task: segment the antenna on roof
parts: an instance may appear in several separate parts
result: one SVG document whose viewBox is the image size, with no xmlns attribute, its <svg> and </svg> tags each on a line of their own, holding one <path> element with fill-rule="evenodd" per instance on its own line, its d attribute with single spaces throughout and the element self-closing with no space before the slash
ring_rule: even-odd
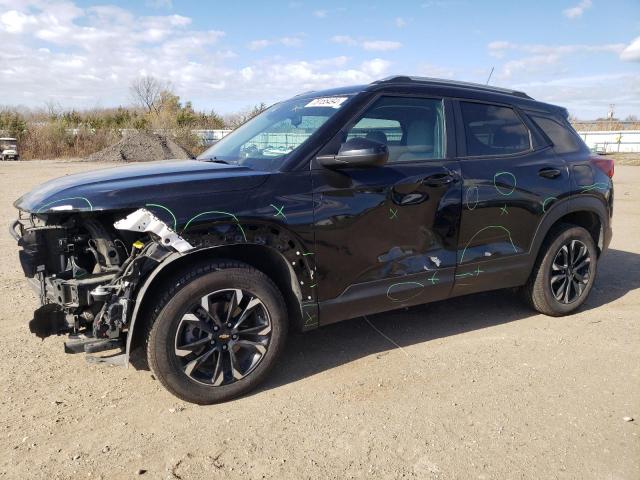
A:
<svg viewBox="0 0 640 480">
<path fill-rule="evenodd" d="M 494 71 L 494 66 L 492 66 L 490 73 L 486 82 L 486 85 L 489 85 L 490 80 Z"/>
</svg>

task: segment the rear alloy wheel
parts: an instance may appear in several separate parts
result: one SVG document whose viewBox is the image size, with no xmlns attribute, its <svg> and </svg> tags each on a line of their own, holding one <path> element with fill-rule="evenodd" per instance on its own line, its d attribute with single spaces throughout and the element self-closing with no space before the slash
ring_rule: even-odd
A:
<svg viewBox="0 0 640 480">
<path fill-rule="evenodd" d="M 550 287 L 555 299 L 563 304 L 570 304 L 579 299 L 586 289 L 590 279 L 591 263 L 591 259 L 587 246 L 579 240 L 573 240 L 562 246 L 558 251 L 552 264 L 552 271 L 550 277 Z"/>
<path fill-rule="evenodd" d="M 538 260 L 528 282 L 523 289 L 523 293 L 526 300 L 532 307 L 542 313 L 553 316 L 559 316 L 567 314 L 575 310 L 587 299 L 595 280 L 598 256 L 594 241 L 590 233 L 584 228 L 567 224 L 562 224 L 552 230 L 541 248 Z"/>
<path fill-rule="evenodd" d="M 287 332 L 286 308 L 280 291 L 265 274 L 244 264 L 227 262 L 199 267 L 174 283 L 163 295 L 164 302 L 156 309 L 158 313 L 149 333 L 147 348 L 149 363 L 155 375 L 167 389 L 180 398 L 193 403 L 208 404 L 229 400 L 255 388 L 266 376 L 282 350 Z"/>
</svg>

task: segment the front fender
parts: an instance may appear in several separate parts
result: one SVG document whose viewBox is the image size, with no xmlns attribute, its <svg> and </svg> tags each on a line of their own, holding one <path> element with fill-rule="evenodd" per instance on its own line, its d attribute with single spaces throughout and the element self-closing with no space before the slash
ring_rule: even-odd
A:
<svg viewBox="0 0 640 480">
<path fill-rule="evenodd" d="M 318 327 L 317 301 L 315 293 L 315 274 L 316 268 L 313 253 L 305 250 L 302 241 L 279 225 L 264 223 L 244 223 L 242 233 L 238 228 L 238 222 L 227 223 L 216 223 L 215 229 L 185 236 L 194 249 L 181 253 L 175 252 L 166 257 L 152 272 L 147 275 L 137 289 L 134 308 L 128 323 L 125 357 L 126 364 L 128 365 L 138 322 L 143 308 L 153 290 L 167 274 L 171 275 L 172 268 L 213 258 L 233 258 L 246 262 L 245 256 L 228 252 L 241 252 L 256 247 L 267 249 L 280 259 L 281 265 L 286 265 L 292 296 L 285 298 L 289 308 L 297 307 L 300 320 L 300 329 L 306 330 Z M 246 261 L 254 266 L 256 262 Z"/>
</svg>

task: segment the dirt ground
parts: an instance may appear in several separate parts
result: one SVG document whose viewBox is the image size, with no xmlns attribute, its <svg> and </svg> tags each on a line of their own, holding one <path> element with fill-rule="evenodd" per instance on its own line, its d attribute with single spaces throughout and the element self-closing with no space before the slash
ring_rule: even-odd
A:
<svg viewBox="0 0 640 480">
<path fill-rule="evenodd" d="M 508 292 L 494 292 L 376 316 L 344 322 L 289 339 L 287 351 L 266 385 L 253 394 L 225 404 L 202 407 L 183 403 L 167 393 L 148 371 L 87 365 L 82 355 L 64 355 L 61 336 L 41 341 L 29 333 L 27 325 L 37 301 L 20 273 L 15 242 L 5 233 L 0 235 L 0 385 L 0 478 L 122 478 L 185 479 L 215 478 L 332 479 L 355 478 L 479 479 L 640 479 L 640 167 L 617 167 L 613 244 L 600 265 L 596 286 L 580 313 L 560 319 L 533 314 Z M 35 162 L 0 164 L 0 224 L 5 225 L 16 215 L 11 203 L 24 191 L 52 177 L 106 166 L 101 163 Z M 371 326 L 397 343 L 399 349 Z"/>
</svg>

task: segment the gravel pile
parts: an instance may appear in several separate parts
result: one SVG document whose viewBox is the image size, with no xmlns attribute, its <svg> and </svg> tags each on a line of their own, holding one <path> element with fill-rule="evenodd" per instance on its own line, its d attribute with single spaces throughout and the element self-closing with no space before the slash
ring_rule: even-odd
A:
<svg viewBox="0 0 640 480">
<path fill-rule="evenodd" d="M 116 143 L 104 149 L 89 156 L 86 160 L 96 162 L 141 162 L 171 159 L 187 159 L 191 158 L 185 150 L 170 139 L 164 136 L 138 131 L 125 133 L 122 139 Z"/>
</svg>

